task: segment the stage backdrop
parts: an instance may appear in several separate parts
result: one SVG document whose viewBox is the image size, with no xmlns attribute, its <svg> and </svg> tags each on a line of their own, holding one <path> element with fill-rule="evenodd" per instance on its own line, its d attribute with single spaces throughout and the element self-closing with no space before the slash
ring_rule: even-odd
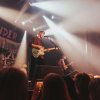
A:
<svg viewBox="0 0 100 100">
<path fill-rule="evenodd" d="M 0 68 L 3 67 L 8 66 L 12 66 L 14 63 L 17 53 L 18 50 L 24 34 L 24 31 L 14 26 L 9 23 L 8 23 L 5 21 L 1 19 L 0 20 Z"/>
</svg>

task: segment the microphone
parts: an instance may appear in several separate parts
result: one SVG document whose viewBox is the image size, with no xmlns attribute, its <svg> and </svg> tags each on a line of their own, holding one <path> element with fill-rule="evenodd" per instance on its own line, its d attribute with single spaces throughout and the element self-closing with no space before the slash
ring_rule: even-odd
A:
<svg viewBox="0 0 100 100">
<path fill-rule="evenodd" d="M 48 37 L 53 38 L 55 37 L 52 35 L 46 35 L 43 37 L 47 37 L 48 39 Z"/>
<path fill-rule="evenodd" d="M 49 36 L 43 36 L 46 37 L 51 37 Z"/>
</svg>

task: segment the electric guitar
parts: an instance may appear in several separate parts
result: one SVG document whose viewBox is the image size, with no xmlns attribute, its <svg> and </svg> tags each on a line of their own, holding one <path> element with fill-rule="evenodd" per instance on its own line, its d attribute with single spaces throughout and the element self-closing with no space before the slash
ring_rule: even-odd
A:
<svg viewBox="0 0 100 100">
<path fill-rule="evenodd" d="M 46 49 L 42 47 L 40 48 L 32 48 L 32 53 L 35 58 L 39 58 L 37 57 L 45 55 L 45 52 L 48 52 L 52 50 L 58 50 L 58 48 L 48 48 Z"/>
</svg>

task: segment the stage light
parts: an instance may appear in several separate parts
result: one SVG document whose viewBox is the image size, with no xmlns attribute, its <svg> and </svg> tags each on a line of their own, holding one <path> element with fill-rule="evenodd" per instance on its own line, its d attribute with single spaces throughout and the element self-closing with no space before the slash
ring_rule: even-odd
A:
<svg viewBox="0 0 100 100">
<path fill-rule="evenodd" d="M 63 26 L 67 31 L 68 29 L 71 33 L 75 32 L 73 33 L 80 33 L 84 32 L 83 33 L 88 31 L 89 32 L 94 31 L 99 33 L 100 31 L 100 27 L 99 29 L 100 23 L 99 21 L 100 17 L 100 12 L 99 14 L 100 8 L 100 1 L 96 2 L 93 0 L 90 3 L 90 0 L 83 0 L 85 1 L 78 0 L 72 1 L 74 0 L 59 0 L 53 1 L 53 0 L 51 1 L 44 1 L 30 4 L 32 5 L 30 6 L 34 6 L 39 8 L 43 10 L 45 11 L 43 12 L 47 11 L 51 13 L 55 14 L 62 18 L 62 22 L 60 22 L 64 25 Z"/>
<path fill-rule="evenodd" d="M 33 31 L 36 31 L 36 28 L 33 28 Z"/>
<path fill-rule="evenodd" d="M 27 31 L 25 30 L 23 38 L 18 51 L 15 62 L 14 67 L 17 67 L 21 68 L 24 64 L 27 65 L 27 45 L 26 41 L 27 43 L 26 37 Z"/>
<path fill-rule="evenodd" d="M 56 18 L 52 15 L 51 18 L 52 19 Z"/>
<path fill-rule="evenodd" d="M 25 24 L 24 20 L 22 23 L 21 21 L 22 25 L 26 25 Z"/>
<path fill-rule="evenodd" d="M 30 6 L 34 6 L 42 9 L 45 10 L 49 11 L 49 12 L 61 15 L 63 15 L 62 12 L 65 14 L 64 10 L 66 6 L 65 7 L 66 2 L 62 1 L 56 1 L 58 0 L 54 1 L 44 1 L 35 3 L 31 3 Z M 63 4 L 63 2 L 64 2 L 64 3 Z M 63 6 L 62 7 L 62 5 L 63 5 Z"/>
<path fill-rule="evenodd" d="M 23 13 L 23 15 L 22 16 L 18 15 L 20 14 L 21 11 L 20 11 L 13 9 L 4 7 L 0 7 L 0 18 L 4 20 L 4 21 L 13 25 L 13 26 L 17 26 L 16 27 L 21 29 L 22 30 L 27 30 L 29 34 L 30 33 L 31 35 L 32 31 L 33 33 L 32 26 L 27 25 L 29 24 L 25 24 L 26 23 L 30 20 L 32 20 L 30 19 L 36 20 L 36 19 L 38 15 L 39 14 L 37 14 L 33 16 L 31 14 L 27 13 Z M 20 18 L 17 17 L 19 16 Z M 32 23 L 28 23 L 30 24 Z"/>
</svg>

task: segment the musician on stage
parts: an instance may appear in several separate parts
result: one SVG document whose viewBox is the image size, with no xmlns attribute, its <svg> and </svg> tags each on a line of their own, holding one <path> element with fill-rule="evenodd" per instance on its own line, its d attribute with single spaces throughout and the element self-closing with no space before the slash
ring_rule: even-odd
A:
<svg viewBox="0 0 100 100">
<path fill-rule="evenodd" d="M 31 50 L 31 56 L 30 54 L 31 58 L 30 56 L 30 62 L 29 75 L 29 79 L 32 80 L 33 80 L 34 71 L 37 64 L 38 65 L 44 65 L 44 58 L 43 54 L 40 54 L 39 56 L 38 52 L 39 50 L 44 48 L 42 38 L 43 40 L 43 38 L 45 34 L 45 32 L 43 31 L 39 31 L 36 36 L 32 37 L 30 44 Z"/>
</svg>

